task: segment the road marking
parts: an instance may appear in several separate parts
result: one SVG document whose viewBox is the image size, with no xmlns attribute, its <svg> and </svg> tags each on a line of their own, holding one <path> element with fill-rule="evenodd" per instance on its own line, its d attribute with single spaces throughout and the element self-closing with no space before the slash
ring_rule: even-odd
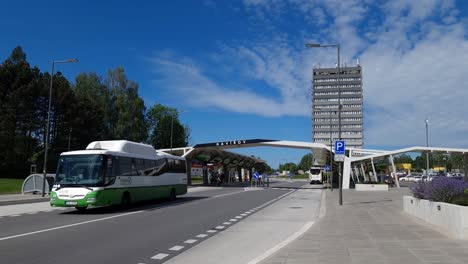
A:
<svg viewBox="0 0 468 264">
<path fill-rule="evenodd" d="M 200 234 L 195 237 L 199 238 L 203 238 L 209 236 L 206 234 Z"/>
<path fill-rule="evenodd" d="M 240 215 L 242 216 L 246 216 L 248 215 L 244 213 L 242 214 Z"/>
<path fill-rule="evenodd" d="M 43 210 L 42 212 L 51 212 L 55 210 L 56 209 L 51 209 L 47 210 Z"/>
<path fill-rule="evenodd" d="M 153 259 L 160 260 L 165 258 L 166 257 L 170 255 L 168 254 L 160 253 L 150 258 Z"/>
<path fill-rule="evenodd" d="M 215 228 L 220 230 L 225 228 L 225 226 L 219 226 L 215 227 Z"/>
<path fill-rule="evenodd" d="M 230 225 L 232 223 L 230 222 L 225 222 L 222 224 L 226 225 Z"/>
<path fill-rule="evenodd" d="M 26 214 L 35 214 L 39 212 L 37 212 L 29 212 Z"/>
<path fill-rule="evenodd" d="M 307 231 L 315 222 L 313 221 L 309 221 L 299 230 L 278 244 L 268 250 L 261 255 L 248 262 L 248 264 L 256 264 L 267 258 L 276 252 L 296 239 Z"/>
<path fill-rule="evenodd" d="M 9 217 L 16 217 L 21 215 L 18 214 L 12 214 L 14 215 L 9 215 Z"/>
<path fill-rule="evenodd" d="M 241 216 L 237 216 L 234 218 L 240 219 L 243 217 Z"/>
<path fill-rule="evenodd" d="M 184 248 L 184 246 L 177 246 L 179 245 L 175 246 L 169 249 L 169 250 L 174 251 L 178 251 Z"/>
<path fill-rule="evenodd" d="M 231 219 L 228 221 L 234 222 L 238 221 L 238 219 Z"/>
<path fill-rule="evenodd" d="M 90 223 L 102 221 L 114 218 L 116 218 L 128 215 L 144 212 L 144 210 L 140 210 L 142 211 L 138 211 L 121 214 L 102 218 L 87 221 L 66 225 L 52 228 L 35 231 L 16 235 L 0 238 L 0 241 L 16 238 L 35 234 L 47 232 L 66 228 L 76 226 L 82 225 Z"/>
<path fill-rule="evenodd" d="M 214 230 L 208 230 L 205 232 L 210 233 L 214 233 L 218 231 Z"/>
<path fill-rule="evenodd" d="M 198 241 L 194 239 L 189 239 L 185 241 L 184 242 L 184 243 L 191 244 L 195 243 L 196 242 Z"/>
<path fill-rule="evenodd" d="M 237 192 L 236 192 L 224 194 L 213 196 L 210 198 L 216 198 L 225 196 L 230 195 L 241 193 L 246 191 L 239 191 Z"/>
<path fill-rule="evenodd" d="M 246 211 L 245 214 L 250 214 L 251 212 L 250 211 Z"/>
</svg>

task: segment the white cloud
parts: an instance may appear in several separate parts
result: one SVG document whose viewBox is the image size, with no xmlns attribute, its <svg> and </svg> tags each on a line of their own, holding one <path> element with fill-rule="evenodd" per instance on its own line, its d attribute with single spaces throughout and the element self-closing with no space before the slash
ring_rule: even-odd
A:
<svg viewBox="0 0 468 264">
<path fill-rule="evenodd" d="M 193 94 L 186 99 L 192 105 L 216 107 L 224 110 L 268 116 L 299 115 L 310 116 L 310 89 L 311 69 L 315 63 L 330 66 L 336 61 L 336 54 L 331 50 L 322 49 L 306 50 L 302 43 L 311 42 L 329 43 L 338 42 L 342 44 L 342 57 L 350 59 L 360 57 L 364 75 L 365 122 L 365 145 L 406 145 L 425 144 L 424 120 L 429 117 L 431 142 L 435 145 L 462 146 L 468 147 L 468 120 L 465 116 L 468 93 L 468 77 L 465 73 L 468 60 L 467 20 L 458 18 L 460 14 L 453 1 L 437 0 L 414 1 L 410 0 L 394 0 L 381 5 L 372 1 L 308 0 L 277 1 L 273 0 L 245 0 L 244 3 L 248 11 L 272 28 L 277 24 L 287 23 L 288 11 L 292 10 L 302 16 L 311 29 L 299 29 L 297 34 L 290 32 L 275 32 L 276 37 L 267 40 L 263 37 L 238 45 L 223 45 L 221 50 L 214 54 L 210 67 L 194 66 L 194 62 L 173 55 L 156 57 L 153 61 L 162 78 L 155 81 L 163 87 L 172 87 L 180 94 Z M 238 80 L 236 84 L 226 82 L 209 67 L 217 69 L 230 69 L 230 77 Z M 250 85 L 253 80 L 265 85 Z M 251 101 L 257 104 L 245 104 Z"/>
</svg>

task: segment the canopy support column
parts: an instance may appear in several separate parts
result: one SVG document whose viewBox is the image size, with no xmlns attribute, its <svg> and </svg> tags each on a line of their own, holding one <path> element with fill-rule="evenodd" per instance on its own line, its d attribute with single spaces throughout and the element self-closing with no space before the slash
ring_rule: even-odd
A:
<svg viewBox="0 0 468 264">
<path fill-rule="evenodd" d="M 376 172 L 373 158 L 371 158 L 371 162 L 373 173 L 374 179 L 377 183 L 378 181 L 378 180 Z"/>
<path fill-rule="evenodd" d="M 363 163 L 360 164 L 360 165 L 363 176 L 364 182 L 368 180 L 367 179 L 365 172 Z"/>
<path fill-rule="evenodd" d="M 192 163 L 191 159 L 186 159 L 186 165 L 187 181 L 187 185 L 192 185 L 192 181 L 191 172 Z"/>
<path fill-rule="evenodd" d="M 396 175 L 396 167 L 395 167 L 393 155 L 391 155 L 390 154 L 389 159 L 391 163 L 392 169 L 393 174 L 392 172 L 392 177 L 395 183 L 397 188 L 400 188 L 399 181 L 399 180 Z"/>
</svg>

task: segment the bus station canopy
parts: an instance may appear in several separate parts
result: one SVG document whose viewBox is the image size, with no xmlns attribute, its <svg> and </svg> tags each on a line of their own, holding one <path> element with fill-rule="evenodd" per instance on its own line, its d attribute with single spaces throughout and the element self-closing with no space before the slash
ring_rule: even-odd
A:
<svg viewBox="0 0 468 264">
<path fill-rule="evenodd" d="M 211 163 L 219 163 L 220 158 L 224 164 L 237 165 L 248 167 L 253 164 L 266 161 L 257 158 L 227 151 L 225 149 L 245 148 L 254 147 L 267 147 L 290 148 L 311 150 L 314 154 L 314 158 L 317 164 L 325 165 L 330 156 L 330 148 L 321 143 L 304 142 L 296 141 L 289 141 L 265 139 L 250 139 L 246 140 L 233 140 L 199 144 L 189 147 L 158 150 L 175 155 L 186 157 L 188 159 L 204 161 Z"/>
</svg>

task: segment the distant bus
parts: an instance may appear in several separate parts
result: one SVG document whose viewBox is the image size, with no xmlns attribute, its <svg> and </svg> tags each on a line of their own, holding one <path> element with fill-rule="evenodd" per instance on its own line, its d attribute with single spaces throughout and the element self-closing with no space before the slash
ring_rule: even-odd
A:
<svg viewBox="0 0 468 264">
<path fill-rule="evenodd" d="M 115 141 L 96 141 L 89 144 L 85 150 L 65 152 L 60 155 L 56 177 L 56 181 L 53 186 L 50 201 L 51 206 L 62 207 L 74 207 L 79 210 L 83 210 L 89 207 L 117 205 L 127 206 L 131 203 L 139 201 L 166 198 L 173 200 L 179 195 L 187 193 L 187 182 L 186 163 L 184 158 L 163 153 L 157 152 L 152 146 L 123 140 Z"/>
<path fill-rule="evenodd" d="M 321 184 L 323 181 L 323 177 L 322 179 L 323 173 L 323 168 L 321 167 L 311 167 L 309 171 L 308 170 L 310 184 L 315 184 L 313 183 Z"/>
</svg>

